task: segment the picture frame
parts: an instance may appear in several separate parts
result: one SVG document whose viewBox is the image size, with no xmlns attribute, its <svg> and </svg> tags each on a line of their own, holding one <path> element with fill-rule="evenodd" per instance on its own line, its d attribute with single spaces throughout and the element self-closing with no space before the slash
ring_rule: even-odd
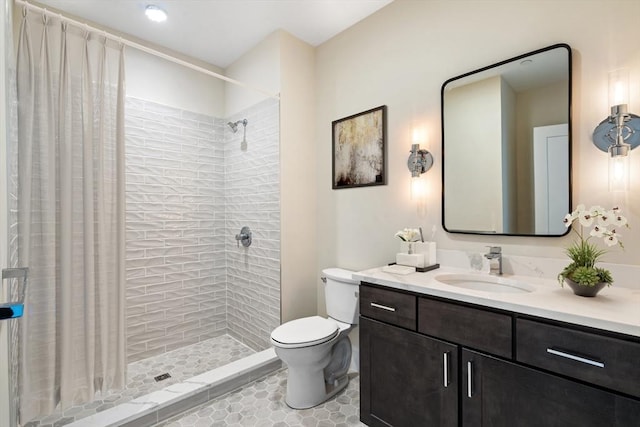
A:
<svg viewBox="0 0 640 427">
<path fill-rule="evenodd" d="M 386 185 L 386 172 L 387 106 L 383 105 L 363 112 L 339 119 L 332 122 L 332 189 L 338 189 L 381 185 Z"/>
</svg>

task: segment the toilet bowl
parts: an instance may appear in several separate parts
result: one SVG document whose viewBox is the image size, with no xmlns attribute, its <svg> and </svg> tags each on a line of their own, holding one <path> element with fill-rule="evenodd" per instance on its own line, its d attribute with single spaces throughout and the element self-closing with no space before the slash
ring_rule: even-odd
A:
<svg viewBox="0 0 640 427">
<path fill-rule="evenodd" d="M 304 409 L 316 406 L 330 398 L 345 387 L 348 382 L 348 372 L 351 361 L 352 349 L 348 335 L 358 321 L 358 282 L 351 279 L 352 272 L 340 269 L 323 269 L 323 280 L 325 280 L 325 296 L 329 317 L 312 316 L 289 321 L 278 327 L 271 333 L 271 341 L 278 357 L 288 366 L 286 400 L 287 405 L 295 409 Z"/>
</svg>

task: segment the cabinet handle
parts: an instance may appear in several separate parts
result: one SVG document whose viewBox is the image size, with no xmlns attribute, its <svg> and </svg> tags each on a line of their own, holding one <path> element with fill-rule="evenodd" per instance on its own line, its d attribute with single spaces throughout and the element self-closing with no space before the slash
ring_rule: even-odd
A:
<svg viewBox="0 0 640 427">
<path fill-rule="evenodd" d="M 472 396 L 472 377 L 473 379 L 472 370 L 472 362 L 468 360 L 467 365 L 467 395 L 470 399 Z"/>
<path fill-rule="evenodd" d="M 450 383 L 449 378 L 449 362 L 450 352 L 444 352 L 443 355 L 443 384 L 445 388 L 448 387 L 449 383 Z"/>
<path fill-rule="evenodd" d="M 547 352 L 554 355 L 566 358 L 594 366 L 601 368 L 605 368 L 605 364 L 602 362 L 586 358 L 579 356 L 563 351 L 551 348 L 547 348 Z"/>
<path fill-rule="evenodd" d="M 392 312 L 395 312 L 396 310 L 395 308 L 371 302 L 370 305 L 372 307 L 381 309 Z"/>
</svg>

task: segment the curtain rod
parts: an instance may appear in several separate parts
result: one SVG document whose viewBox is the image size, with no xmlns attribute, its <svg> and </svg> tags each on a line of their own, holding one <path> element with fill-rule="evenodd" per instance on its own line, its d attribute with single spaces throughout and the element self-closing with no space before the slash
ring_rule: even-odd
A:
<svg viewBox="0 0 640 427">
<path fill-rule="evenodd" d="M 106 38 L 123 44 L 146 53 L 156 56 L 174 63 L 202 73 L 251 90 L 259 92 L 271 98 L 279 99 L 278 95 L 266 91 L 225 76 L 197 65 L 143 45 L 123 37 L 115 35 L 106 31 L 92 26 L 88 24 L 49 10 L 45 8 L 35 5 L 24 0 L 14 0 L 15 5 L 20 5 L 32 10 L 57 18 L 80 28 L 84 28 L 92 32 L 98 33 Z"/>
</svg>

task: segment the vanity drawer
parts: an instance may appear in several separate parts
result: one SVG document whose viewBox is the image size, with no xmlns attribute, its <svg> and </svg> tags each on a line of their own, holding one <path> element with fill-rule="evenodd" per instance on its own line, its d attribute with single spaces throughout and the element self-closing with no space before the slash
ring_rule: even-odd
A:
<svg viewBox="0 0 640 427">
<path fill-rule="evenodd" d="M 416 296 L 379 288 L 362 285 L 360 287 L 360 314 L 367 317 L 415 331 L 416 329 Z"/>
<path fill-rule="evenodd" d="M 478 350 L 508 358 L 512 358 L 512 317 L 509 315 L 441 301 L 424 298 L 419 298 L 418 307 L 418 331 L 422 333 Z"/>
<path fill-rule="evenodd" d="M 640 343 L 551 325 L 531 320 L 518 318 L 516 325 L 517 361 L 527 364 L 622 392 L 640 398 Z"/>
</svg>

